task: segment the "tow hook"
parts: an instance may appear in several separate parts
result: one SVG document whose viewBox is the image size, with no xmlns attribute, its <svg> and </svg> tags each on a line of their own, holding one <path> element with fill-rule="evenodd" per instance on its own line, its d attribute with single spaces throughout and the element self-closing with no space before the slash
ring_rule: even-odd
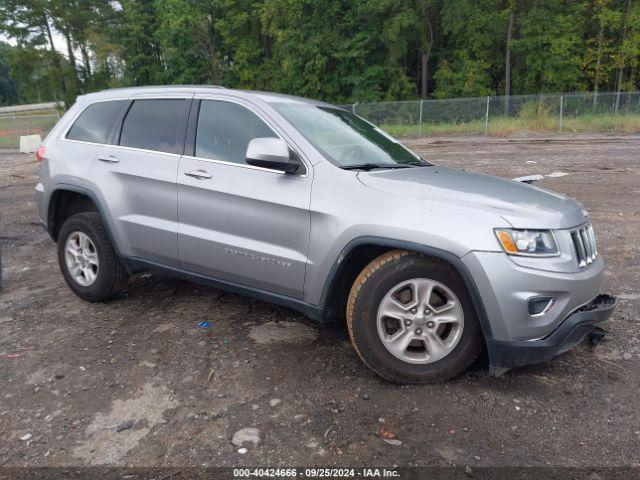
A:
<svg viewBox="0 0 640 480">
<path fill-rule="evenodd" d="M 595 327 L 592 331 L 587 334 L 588 338 L 589 344 L 593 347 L 597 346 L 604 338 L 608 332 L 605 330 L 599 327 Z"/>
</svg>

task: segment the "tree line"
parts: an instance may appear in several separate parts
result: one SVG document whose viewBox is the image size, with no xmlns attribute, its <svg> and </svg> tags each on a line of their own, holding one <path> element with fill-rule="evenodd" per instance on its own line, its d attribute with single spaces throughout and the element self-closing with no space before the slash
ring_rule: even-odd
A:
<svg viewBox="0 0 640 480">
<path fill-rule="evenodd" d="M 0 0 L 0 32 L 12 42 L 0 42 L 0 104 L 61 100 L 70 105 L 78 94 L 117 86 L 163 84 L 219 84 L 229 87 L 276 91 L 339 102 L 578 91 L 635 91 L 639 87 L 640 33 L 640 1 L 633 0 Z M 55 47 L 57 38 L 64 40 L 62 49 Z"/>
</svg>

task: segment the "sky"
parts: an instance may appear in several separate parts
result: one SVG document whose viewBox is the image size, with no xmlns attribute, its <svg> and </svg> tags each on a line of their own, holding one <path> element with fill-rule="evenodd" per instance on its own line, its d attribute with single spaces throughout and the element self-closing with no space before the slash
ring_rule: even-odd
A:
<svg viewBox="0 0 640 480">
<path fill-rule="evenodd" d="M 52 34 L 54 46 L 56 50 L 66 57 L 67 55 L 67 50 L 65 40 L 61 34 L 54 30 L 52 30 Z M 4 33 L 0 33 L 0 41 L 7 43 L 11 45 L 16 45 L 16 41 L 12 38 L 7 37 Z M 75 57 L 78 57 L 77 53 Z"/>
</svg>

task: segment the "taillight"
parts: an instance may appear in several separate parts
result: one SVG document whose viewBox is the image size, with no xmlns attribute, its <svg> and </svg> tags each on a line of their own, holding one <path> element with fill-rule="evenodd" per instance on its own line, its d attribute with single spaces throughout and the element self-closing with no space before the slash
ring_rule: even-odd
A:
<svg viewBox="0 0 640 480">
<path fill-rule="evenodd" d="M 36 153 L 36 160 L 39 162 L 44 160 L 46 152 L 46 147 L 41 145 L 38 149 Z"/>
</svg>

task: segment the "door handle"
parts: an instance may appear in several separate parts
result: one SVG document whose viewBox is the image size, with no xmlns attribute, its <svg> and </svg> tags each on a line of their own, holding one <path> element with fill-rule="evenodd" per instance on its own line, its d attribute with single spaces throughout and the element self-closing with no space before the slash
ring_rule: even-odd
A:
<svg viewBox="0 0 640 480">
<path fill-rule="evenodd" d="M 210 174 L 204 170 L 193 170 L 185 171 L 184 174 L 191 177 L 198 179 L 208 179 L 212 178 L 211 174 Z"/>
<path fill-rule="evenodd" d="M 105 163 L 113 164 L 114 163 L 119 163 L 120 161 L 118 158 L 113 155 L 108 155 L 110 156 L 102 157 L 98 157 L 98 161 Z"/>
</svg>

